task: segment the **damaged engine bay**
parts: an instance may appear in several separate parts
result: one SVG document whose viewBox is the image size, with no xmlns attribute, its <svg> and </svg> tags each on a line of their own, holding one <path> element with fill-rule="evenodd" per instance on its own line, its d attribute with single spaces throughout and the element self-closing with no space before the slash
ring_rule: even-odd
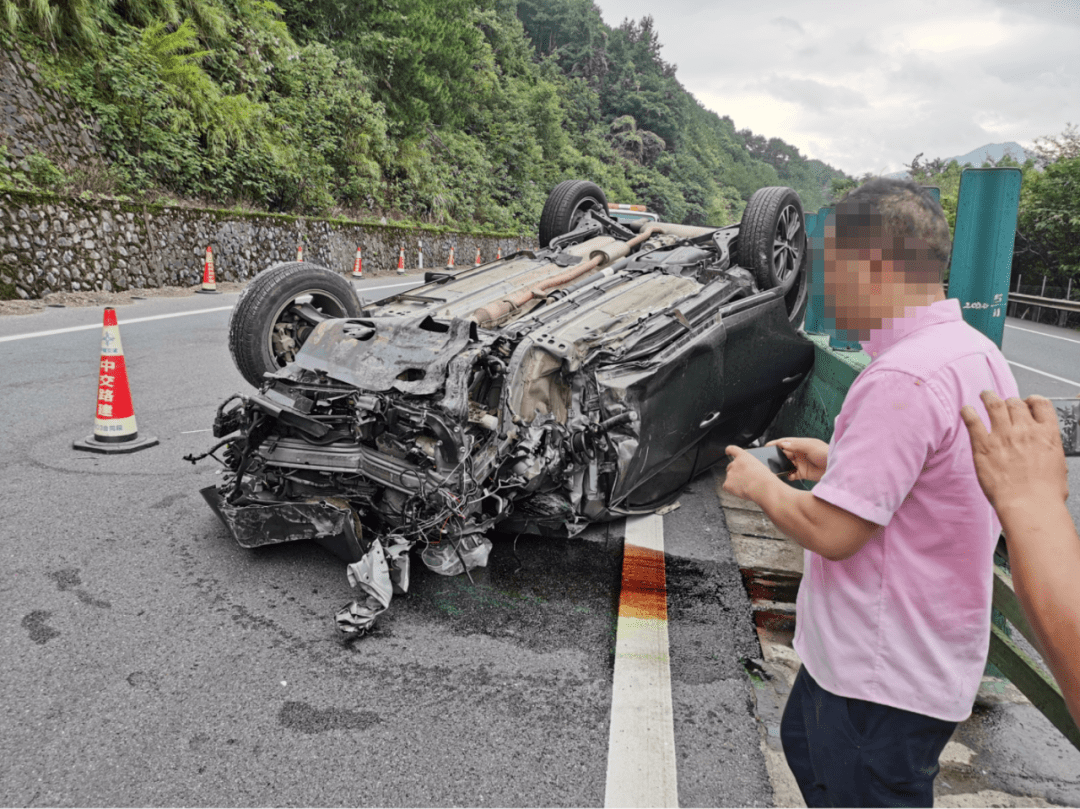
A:
<svg viewBox="0 0 1080 809">
<path fill-rule="evenodd" d="M 757 439 L 812 366 L 813 347 L 797 330 L 806 304 L 806 245 L 798 196 L 788 188 L 762 189 L 753 196 L 740 226 L 708 228 L 645 221 L 621 224 L 608 217 L 603 193 L 591 183 L 567 181 L 553 191 L 541 219 L 540 248 L 477 267 L 427 273 L 424 286 L 364 306 L 341 275 L 309 264 L 279 264 L 260 273 L 244 291 L 230 323 L 230 348 L 240 370 L 259 390 L 231 397 L 217 410 L 211 454 L 226 467 L 222 482 L 201 492 L 237 542 L 245 548 L 312 539 L 346 560 L 349 583 L 363 594 L 336 614 L 336 626 L 348 638 L 366 634 L 397 593 L 408 592 L 412 558 L 440 575 L 459 575 L 488 562 L 491 530 L 573 536 L 591 522 L 654 511 L 673 501 L 690 478 L 722 460 L 725 445 Z"/>
</svg>

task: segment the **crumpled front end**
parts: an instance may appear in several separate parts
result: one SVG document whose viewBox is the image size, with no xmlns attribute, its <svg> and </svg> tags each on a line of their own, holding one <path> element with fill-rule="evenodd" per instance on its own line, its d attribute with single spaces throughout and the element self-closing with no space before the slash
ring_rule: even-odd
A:
<svg viewBox="0 0 1080 809">
<path fill-rule="evenodd" d="M 202 493 L 239 545 L 249 548 L 306 539 L 315 540 L 349 563 L 349 579 L 365 596 L 337 613 L 337 626 L 346 635 L 363 634 L 388 606 L 394 593 L 408 590 L 409 551 L 417 547 L 424 565 L 440 575 L 456 575 L 485 564 L 492 545 L 485 533 L 512 508 L 497 477 L 510 439 L 499 435 L 498 408 L 508 351 L 492 335 L 479 340 L 475 326 L 464 321 L 377 319 L 330 320 L 317 327 L 294 362 L 272 378 L 257 394 L 229 399 L 219 410 L 215 428 L 226 469 L 222 482 Z"/>
</svg>

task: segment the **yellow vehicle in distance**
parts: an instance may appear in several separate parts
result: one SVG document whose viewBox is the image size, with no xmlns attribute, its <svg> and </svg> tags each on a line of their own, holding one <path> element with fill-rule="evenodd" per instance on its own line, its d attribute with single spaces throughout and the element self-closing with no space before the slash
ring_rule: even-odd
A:
<svg viewBox="0 0 1080 809">
<path fill-rule="evenodd" d="M 629 222 L 644 219 L 651 221 L 659 221 L 659 214 L 649 211 L 646 206 L 638 204 L 631 204 L 609 203 L 607 207 L 609 215 L 611 218 L 619 222 Z"/>
</svg>

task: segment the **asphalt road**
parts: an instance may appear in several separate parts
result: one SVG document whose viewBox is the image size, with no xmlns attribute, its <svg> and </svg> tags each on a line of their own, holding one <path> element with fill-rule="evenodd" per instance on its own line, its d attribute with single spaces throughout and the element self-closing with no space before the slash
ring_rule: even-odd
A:
<svg viewBox="0 0 1080 809">
<path fill-rule="evenodd" d="M 488 568 L 469 580 L 440 578 L 416 565 L 410 595 L 396 598 L 373 635 L 348 645 L 337 638 L 330 617 L 352 597 L 341 561 L 306 542 L 249 552 L 236 546 L 197 493 L 217 478 L 212 460 L 191 467 L 181 457 L 208 449 L 213 411 L 227 395 L 247 389 L 227 354 L 226 329 L 235 294 L 148 300 L 117 309 L 140 433 L 158 436 L 161 445 L 132 455 L 104 456 L 72 451 L 71 444 L 92 430 L 100 339 L 101 309 L 59 309 L 29 316 L 0 318 L 0 406 L 4 419 L 0 584 L 5 610 L 0 622 L 0 670 L 7 708 L 0 724 L 0 805 L 600 805 L 604 801 L 616 612 L 622 555 L 622 522 L 594 527 L 575 540 L 497 537 Z M 748 605 L 722 522 L 713 480 L 709 475 L 694 482 L 664 521 L 679 803 L 686 805 L 769 805 L 773 797 L 759 749 L 750 684 L 739 660 L 759 654 Z M 1009 360 L 1068 380 L 1080 374 L 1080 334 L 1010 321 L 1003 346 Z M 1075 395 L 1080 388 L 1014 366 L 1022 394 Z M 403 288 L 396 277 L 365 280 L 368 300 Z M 1080 517 L 1080 459 L 1071 459 L 1074 516 Z"/>
<path fill-rule="evenodd" d="M 148 300 L 117 309 L 140 434 L 158 436 L 161 445 L 131 455 L 105 456 L 73 451 L 71 443 L 92 431 L 100 340 L 100 308 L 62 309 L 0 320 L 1 404 L 5 425 L 0 584 L 5 610 L 0 622 L 0 670 L 7 708 L 0 724 L 0 805 L 601 805 L 604 797 L 623 523 L 597 526 L 571 542 L 497 536 L 489 566 L 474 579 L 437 577 L 416 565 L 410 595 L 396 598 L 373 635 L 348 645 L 337 638 L 331 618 L 352 597 L 341 562 L 312 543 L 247 550 L 237 547 L 197 493 L 218 478 L 212 460 L 191 467 L 181 457 L 210 447 L 213 411 L 227 395 L 247 389 L 227 354 L 226 333 L 231 295 Z M 724 530 L 711 477 L 694 483 L 679 509 L 666 517 L 672 682 L 680 802 L 685 805 L 769 805 L 772 795 L 760 753 L 750 685 L 739 659 L 759 654 L 747 602 Z M 367 280 L 365 288 L 401 282 L 393 278 Z"/>
<path fill-rule="evenodd" d="M 1022 398 L 1036 393 L 1051 398 L 1071 398 L 1080 395 L 1080 332 L 1007 317 L 1002 342 L 1002 350 L 1012 369 Z M 1075 523 L 1080 526 L 1080 455 L 1067 458 L 1069 470 L 1069 492 L 1068 507 Z"/>
</svg>

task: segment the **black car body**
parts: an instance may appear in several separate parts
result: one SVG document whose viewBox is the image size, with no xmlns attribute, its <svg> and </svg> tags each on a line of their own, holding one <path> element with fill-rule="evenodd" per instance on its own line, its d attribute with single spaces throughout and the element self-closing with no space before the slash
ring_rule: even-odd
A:
<svg viewBox="0 0 1080 809">
<path fill-rule="evenodd" d="M 223 404 L 214 427 L 227 469 L 222 483 L 202 493 L 243 547 L 314 538 L 349 561 L 349 580 L 366 594 L 336 615 L 342 633 L 363 634 L 396 592 L 408 589 L 410 552 L 418 551 L 428 568 L 451 576 L 486 562 L 491 529 L 572 535 L 591 522 L 653 511 L 671 502 L 688 480 L 721 460 L 728 443 L 747 444 L 759 436 L 812 366 L 813 346 L 797 331 L 806 303 L 806 249 L 801 206 L 790 188 L 757 191 L 738 226 L 705 228 L 646 221 L 619 223 L 609 218 L 602 192 L 592 183 L 570 180 L 554 189 L 541 219 L 540 248 L 463 271 L 429 272 L 422 287 L 362 306 L 342 276 L 307 264 L 280 264 L 261 273 L 248 287 L 233 313 L 229 346 L 243 374 L 261 389 Z"/>
</svg>

